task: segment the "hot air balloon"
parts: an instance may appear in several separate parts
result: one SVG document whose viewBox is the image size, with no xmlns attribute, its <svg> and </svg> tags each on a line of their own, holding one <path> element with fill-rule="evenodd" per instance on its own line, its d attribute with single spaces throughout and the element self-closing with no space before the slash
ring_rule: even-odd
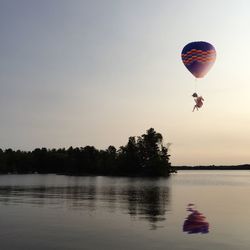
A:
<svg viewBox="0 0 250 250">
<path fill-rule="evenodd" d="M 210 43 L 202 41 L 198 41 L 196 42 L 192 42 L 188 44 L 183 48 L 181 56 L 182 56 L 182 60 L 187 69 L 197 78 L 203 78 L 214 64 L 216 57 L 216 51 L 214 47 Z"/>
</svg>

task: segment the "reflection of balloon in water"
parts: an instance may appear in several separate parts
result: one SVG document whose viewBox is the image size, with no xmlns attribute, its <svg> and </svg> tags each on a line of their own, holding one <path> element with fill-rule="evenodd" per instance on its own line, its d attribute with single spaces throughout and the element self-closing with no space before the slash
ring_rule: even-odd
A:
<svg viewBox="0 0 250 250">
<path fill-rule="evenodd" d="M 204 77 L 213 65 L 215 61 L 216 57 L 216 51 L 214 47 L 209 43 L 201 41 L 197 42 L 192 42 L 188 44 L 183 48 L 182 53 L 182 60 L 187 69 L 197 78 L 201 78 Z"/>
<path fill-rule="evenodd" d="M 189 234 L 201 233 L 204 234 L 209 232 L 209 223 L 205 221 L 206 217 L 201 213 L 198 210 L 194 209 L 194 204 L 189 204 L 187 208 L 187 211 L 191 212 L 188 216 L 184 222 L 183 227 L 183 232 L 187 232 Z"/>
</svg>

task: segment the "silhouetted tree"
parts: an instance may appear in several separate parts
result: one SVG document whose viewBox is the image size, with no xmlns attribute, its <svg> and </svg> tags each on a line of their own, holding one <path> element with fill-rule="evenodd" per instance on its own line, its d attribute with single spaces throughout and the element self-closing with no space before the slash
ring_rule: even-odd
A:
<svg viewBox="0 0 250 250">
<path fill-rule="evenodd" d="M 120 147 L 120 153 L 119 158 L 123 173 L 127 174 L 155 176 L 169 175 L 171 171 L 171 165 L 169 161 L 168 149 L 163 146 L 163 139 L 161 134 L 156 132 L 152 127 L 146 133 L 136 139 L 135 137 L 130 137 L 128 143 L 125 147 Z"/>
<path fill-rule="evenodd" d="M 8 149 L 4 151 L 0 148 L 0 173 L 53 173 L 79 175 L 118 175 L 151 176 L 167 176 L 171 171 L 171 165 L 169 161 L 168 148 L 163 146 L 163 139 L 161 134 L 156 132 L 152 127 L 146 133 L 138 137 L 129 137 L 128 142 L 125 146 L 121 146 L 118 151 L 114 146 L 110 145 L 106 150 L 98 150 L 93 146 L 78 147 L 74 148 L 73 147 L 56 149 L 37 148 L 30 152 Z"/>
</svg>

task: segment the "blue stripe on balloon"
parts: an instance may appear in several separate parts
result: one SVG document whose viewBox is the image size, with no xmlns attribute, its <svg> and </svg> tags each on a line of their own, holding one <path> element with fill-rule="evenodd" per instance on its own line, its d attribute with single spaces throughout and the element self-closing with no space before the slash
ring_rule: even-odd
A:
<svg viewBox="0 0 250 250">
<path fill-rule="evenodd" d="M 188 44 L 183 48 L 182 53 L 182 54 L 186 54 L 189 51 L 193 49 L 205 51 L 210 50 L 215 50 L 215 48 L 209 43 L 201 41 L 197 41 L 199 42 L 192 42 Z"/>
</svg>

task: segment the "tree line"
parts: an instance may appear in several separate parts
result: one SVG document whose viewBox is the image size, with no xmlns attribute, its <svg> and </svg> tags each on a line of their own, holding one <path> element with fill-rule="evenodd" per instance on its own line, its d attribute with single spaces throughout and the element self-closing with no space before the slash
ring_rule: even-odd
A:
<svg viewBox="0 0 250 250">
<path fill-rule="evenodd" d="M 77 148 L 69 147 L 68 149 L 62 148 L 57 149 L 37 148 L 32 151 L 25 151 L 8 149 L 4 150 L 0 149 L 0 174 L 13 173 L 42 173 L 40 174 L 50 173 L 74 175 L 103 175 L 146 176 L 168 176 L 172 170 L 167 147 L 163 145 L 163 138 L 161 134 L 156 132 L 153 128 L 149 128 L 143 135 L 137 137 L 133 136 L 129 137 L 128 142 L 125 146 L 121 146 L 118 150 L 113 146 L 109 146 L 106 150 L 97 150 L 94 146 L 76 147 Z"/>
</svg>

